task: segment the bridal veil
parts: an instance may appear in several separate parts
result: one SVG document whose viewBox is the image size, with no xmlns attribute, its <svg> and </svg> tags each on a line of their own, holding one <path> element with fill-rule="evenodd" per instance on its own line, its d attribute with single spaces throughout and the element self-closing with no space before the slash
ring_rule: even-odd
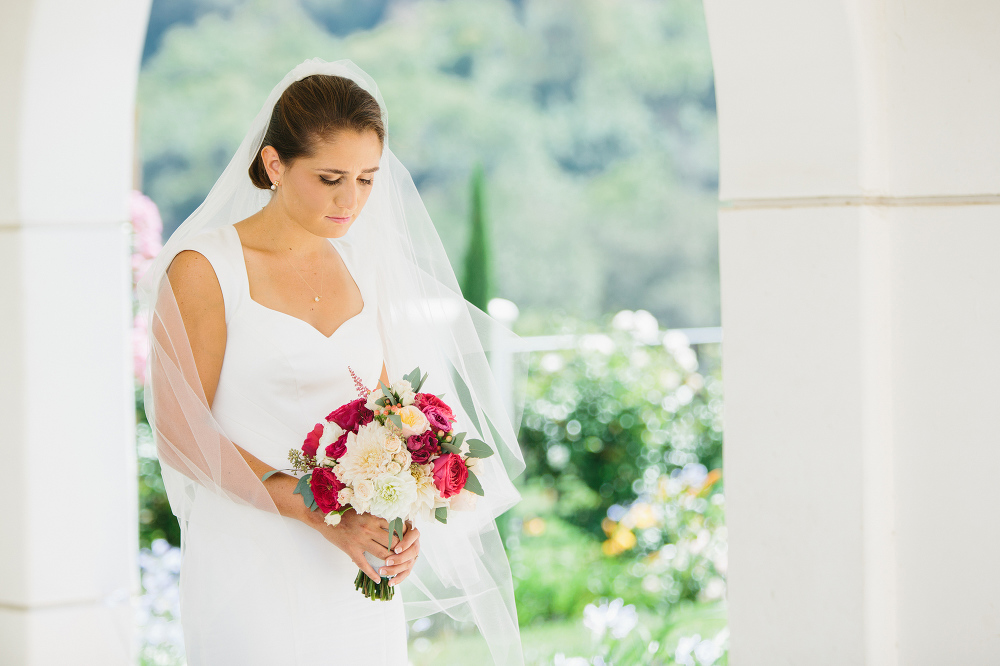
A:
<svg viewBox="0 0 1000 666">
<path fill-rule="evenodd" d="M 523 664 L 510 568 L 494 519 L 521 499 L 512 481 L 525 468 L 516 436 L 521 414 L 519 404 L 507 396 L 508 387 L 499 386 L 487 355 L 508 354 L 515 336 L 508 329 L 464 299 L 440 239 L 409 174 L 390 149 L 386 108 L 374 80 L 349 60 L 329 62 L 311 58 L 294 68 L 271 92 L 229 164 L 204 201 L 171 236 L 140 284 L 140 301 L 148 317 L 150 371 L 143 391 L 148 419 L 154 434 L 169 500 L 184 535 L 197 516 L 198 499 L 206 493 L 274 514 L 275 531 L 247 536 L 283 563 L 288 576 L 302 575 L 294 546 L 280 539 L 282 521 L 266 489 L 213 418 L 202 389 L 188 339 L 165 271 L 174 257 L 197 233 L 242 221 L 268 203 L 272 192 L 255 188 L 246 171 L 260 148 L 273 108 L 287 85 L 315 73 L 351 78 L 378 100 L 387 134 L 379 169 L 367 204 L 342 240 L 376 265 L 377 303 L 386 369 L 392 381 L 417 366 L 429 375 L 424 390 L 443 395 L 459 417 L 455 427 L 489 443 L 496 454 L 484 460 L 479 476 L 485 491 L 473 511 L 450 511 L 448 524 L 420 523 L 422 553 L 409 577 L 399 587 L 408 621 L 442 611 L 458 621 L 477 623 L 496 664 Z M 297 630 L 295 592 L 277 592 L 269 602 L 287 604 L 290 650 Z M 292 589 L 274 580 L 274 591 Z"/>
</svg>

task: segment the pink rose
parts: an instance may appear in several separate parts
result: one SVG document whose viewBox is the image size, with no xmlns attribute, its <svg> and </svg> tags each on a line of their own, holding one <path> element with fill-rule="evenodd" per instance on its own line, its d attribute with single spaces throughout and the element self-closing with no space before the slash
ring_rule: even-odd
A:
<svg viewBox="0 0 1000 666">
<path fill-rule="evenodd" d="M 445 418 L 451 421 L 457 420 L 449 406 L 443 401 L 435 395 L 430 393 L 415 393 L 414 403 L 421 411 L 425 411 L 425 407 L 433 407 Z"/>
<path fill-rule="evenodd" d="M 434 460 L 433 467 L 433 477 L 435 485 L 443 498 L 448 498 L 460 492 L 464 487 L 468 477 L 468 468 L 460 456 L 452 453 L 447 453 Z"/>
<path fill-rule="evenodd" d="M 450 407 L 435 395 L 427 393 L 417 393 L 415 397 L 414 403 L 427 418 L 433 430 L 438 431 L 450 432 L 452 428 L 451 422 L 457 421 Z"/>
<path fill-rule="evenodd" d="M 372 421 L 374 417 L 373 412 L 365 407 L 365 399 L 359 398 L 344 405 L 332 412 L 327 416 L 326 420 L 335 422 L 346 431 L 357 433 L 360 426 L 364 425 Z"/>
<path fill-rule="evenodd" d="M 346 486 L 327 468 L 315 468 L 312 473 L 310 483 L 314 498 L 320 510 L 325 514 L 342 508 L 338 500 L 339 491 Z"/>
<path fill-rule="evenodd" d="M 346 447 L 347 431 L 334 442 L 326 447 L 325 452 L 326 456 L 331 458 L 338 459 L 345 455 L 346 451 Z"/>
<path fill-rule="evenodd" d="M 434 456 L 440 453 L 441 449 L 431 430 L 427 430 L 419 435 L 413 435 L 407 438 L 406 445 L 411 454 L 413 462 L 419 464 L 426 464 Z"/>
<path fill-rule="evenodd" d="M 318 449 L 320 439 L 323 433 L 324 428 L 323 424 L 317 424 L 311 432 L 306 437 L 302 447 L 303 452 L 310 457 L 315 457 Z"/>
</svg>

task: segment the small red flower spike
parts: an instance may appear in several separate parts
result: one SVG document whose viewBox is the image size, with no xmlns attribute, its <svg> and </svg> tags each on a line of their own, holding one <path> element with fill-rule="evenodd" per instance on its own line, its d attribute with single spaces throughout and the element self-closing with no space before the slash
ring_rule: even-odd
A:
<svg viewBox="0 0 1000 666">
<path fill-rule="evenodd" d="M 352 377 L 359 394 L 359 397 L 363 398 L 367 398 L 369 392 L 366 388 L 363 383 L 353 370 L 348 365 L 348 369 Z"/>
</svg>

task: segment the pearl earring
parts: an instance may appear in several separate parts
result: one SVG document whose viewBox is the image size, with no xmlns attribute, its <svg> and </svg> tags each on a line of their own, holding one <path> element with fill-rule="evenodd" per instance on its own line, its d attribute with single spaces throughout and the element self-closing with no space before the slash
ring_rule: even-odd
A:
<svg viewBox="0 0 1000 666">
<path fill-rule="evenodd" d="M 278 181 L 274 181 L 271 186 L 270 189 L 275 192 Z"/>
</svg>

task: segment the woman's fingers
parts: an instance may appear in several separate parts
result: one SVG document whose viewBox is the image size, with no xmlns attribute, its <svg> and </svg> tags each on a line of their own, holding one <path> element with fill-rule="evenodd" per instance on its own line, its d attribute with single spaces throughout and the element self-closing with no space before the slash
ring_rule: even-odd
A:
<svg viewBox="0 0 1000 666">
<path fill-rule="evenodd" d="M 419 530 L 416 528 L 411 526 L 404 535 L 398 544 L 394 544 L 393 551 L 396 553 L 400 553 L 411 547 L 412 544 L 418 541 L 419 537 Z"/>
<path fill-rule="evenodd" d="M 357 557 L 352 558 L 357 566 L 376 583 L 380 582 L 381 578 L 375 568 L 370 564 L 362 551 Z"/>
</svg>

